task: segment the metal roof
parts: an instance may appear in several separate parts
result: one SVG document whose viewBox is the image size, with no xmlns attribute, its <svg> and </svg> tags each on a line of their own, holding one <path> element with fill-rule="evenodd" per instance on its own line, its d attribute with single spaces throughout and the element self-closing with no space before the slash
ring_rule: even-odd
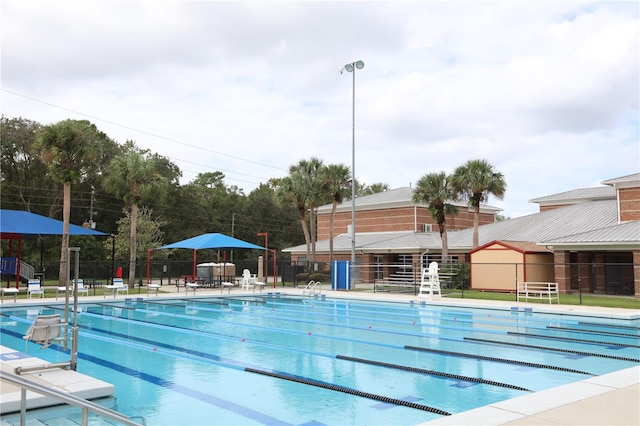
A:
<svg viewBox="0 0 640 426">
<path fill-rule="evenodd" d="M 625 176 L 616 178 L 603 181 L 602 184 L 607 185 L 614 185 L 614 186 L 622 184 L 628 184 L 630 183 L 636 186 L 640 183 L 640 173 L 635 173 Z"/>
<path fill-rule="evenodd" d="M 571 204 L 579 202 L 593 201 L 600 199 L 615 199 L 616 195 L 616 189 L 610 186 L 601 186 L 603 187 L 598 187 L 577 189 L 560 193 L 537 198 L 528 201 L 532 203 L 537 203 L 541 205 L 560 204 Z"/>
<path fill-rule="evenodd" d="M 357 197 L 355 201 L 356 210 L 360 211 L 365 210 L 374 210 L 388 208 L 394 208 L 420 205 L 424 205 L 413 201 L 414 188 L 407 187 L 406 186 L 361 197 Z M 352 207 L 352 203 L 350 199 L 337 204 L 336 211 L 350 211 Z M 317 207 L 318 214 L 329 214 L 332 209 L 332 204 L 327 204 Z M 503 210 L 497 207 L 481 204 L 481 211 L 497 212 Z M 451 201 L 451 204 L 460 207 L 467 208 L 468 204 L 464 201 Z"/>
<path fill-rule="evenodd" d="M 435 232 L 429 233 L 417 233 L 409 231 L 400 231 L 396 232 L 384 232 L 356 233 L 356 250 L 360 253 L 375 253 L 388 252 L 403 253 L 417 251 L 425 251 L 431 249 L 440 249 L 441 245 L 439 233 Z M 349 234 L 342 234 L 334 237 L 334 253 L 347 253 L 351 251 L 351 238 Z M 316 252 L 329 252 L 329 239 L 316 242 Z M 295 253 L 306 252 L 306 244 L 296 246 L 285 249 L 282 252 L 293 252 Z"/>
<path fill-rule="evenodd" d="M 495 240 L 510 241 L 528 241 L 536 243 L 579 233 L 593 231 L 617 225 L 617 203 L 614 199 L 588 202 L 574 204 L 521 217 L 479 226 L 479 246 Z M 448 233 L 449 248 L 470 248 L 474 229 L 469 228 L 464 230 Z"/>
<path fill-rule="evenodd" d="M 593 244 L 597 242 L 604 247 L 617 249 L 640 246 L 640 221 L 617 224 L 617 201 L 613 200 L 601 200 L 570 205 L 521 217 L 483 225 L 478 228 L 480 246 L 493 241 L 518 242 L 528 242 L 543 245 Z M 419 252 L 442 249 L 439 232 L 417 233 L 406 231 L 400 232 L 377 232 L 356 234 L 356 249 L 359 253 L 366 252 L 376 253 L 393 252 Z M 448 249 L 453 252 L 464 252 L 472 249 L 473 227 L 457 231 L 448 231 Z M 334 239 L 334 252 L 349 252 L 351 248 L 350 234 L 341 234 Z M 329 252 L 329 240 L 316 242 L 316 252 Z M 306 245 L 299 245 L 282 251 L 299 253 L 306 252 Z"/>
<path fill-rule="evenodd" d="M 640 221 L 633 221 L 612 225 L 612 226 L 551 239 L 545 241 L 541 241 L 540 244 L 559 246 L 578 245 L 619 246 L 627 245 L 632 249 L 640 249 Z"/>
</svg>

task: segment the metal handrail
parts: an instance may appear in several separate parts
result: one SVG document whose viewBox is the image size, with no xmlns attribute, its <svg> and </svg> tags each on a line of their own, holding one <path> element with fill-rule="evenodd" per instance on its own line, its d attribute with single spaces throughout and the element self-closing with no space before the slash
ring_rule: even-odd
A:
<svg viewBox="0 0 640 426">
<path fill-rule="evenodd" d="M 32 391 L 42 395 L 50 397 L 66 404 L 82 408 L 82 425 L 86 426 L 88 419 L 88 410 L 99 415 L 116 421 L 126 425 L 137 426 L 146 424 L 144 418 L 141 419 L 142 423 L 138 423 L 132 420 L 128 417 L 114 410 L 102 406 L 93 402 L 77 396 L 63 392 L 26 379 L 10 372 L 0 371 L 0 380 L 9 382 L 21 388 L 21 401 L 20 424 L 21 426 L 25 425 L 26 409 L 26 390 Z"/>
<path fill-rule="evenodd" d="M 303 290 L 303 296 L 307 295 L 311 296 L 316 294 L 316 286 L 320 286 L 318 293 L 318 294 L 322 294 L 322 286 L 321 281 L 315 281 L 311 280 Z"/>
</svg>

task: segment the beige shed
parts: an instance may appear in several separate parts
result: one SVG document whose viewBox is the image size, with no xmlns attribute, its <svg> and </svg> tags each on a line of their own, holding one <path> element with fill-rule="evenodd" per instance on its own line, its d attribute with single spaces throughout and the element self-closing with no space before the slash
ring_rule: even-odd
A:
<svg viewBox="0 0 640 426">
<path fill-rule="evenodd" d="M 478 247 L 470 252 L 470 273 L 471 289 L 478 290 L 509 292 L 515 292 L 517 283 L 521 281 L 535 281 L 546 282 L 554 280 L 554 257 L 553 252 L 532 242 L 510 241 L 500 241 L 496 240 Z"/>
</svg>

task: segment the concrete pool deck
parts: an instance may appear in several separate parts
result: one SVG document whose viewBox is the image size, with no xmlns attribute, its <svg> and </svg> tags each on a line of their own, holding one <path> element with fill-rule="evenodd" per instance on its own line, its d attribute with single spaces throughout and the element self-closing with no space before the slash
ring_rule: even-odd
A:
<svg viewBox="0 0 640 426">
<path fill-rule="evenodd" d="M 537 392 L 428 422 L 422 425 L 628 425 L 640 425 L 640 365 L 624 370 Z M 470 307 L 521 308 L 531 308 L 539 312 L 570 313 L 580 315 L 633 319 L 640 318 L 640 310 L 560 305 L 551 305 L 532 303 L 443 298 L 442 300 L 428 303 Z M 141 298 L 210 297 L 229 296 L 226 288 L 222 294 L 220 289 L 197 288 L 195 296 L 191 292 L 186 296 L 184 287 L 177 288 L 173 285 L 163 285 L 157 297 L 153 292 L 148 296 L 144 287 L 140 294 L 134 293 L 114 299 L 119 300 Z M 376 293 L 364 291 L 335 291 L 323 289 L 322 293 L 328 297 L 390 301 L 418 301 L 417 295 Z M 16 302 L 5 299 L 3 307 L 39 304 L 64 303 L 64 298 L 49 297 L 44 299 L 20 299 Z M 261 293 L 302 294 L 303 288 L 281 287 L 273 288 L 269 284 Z M 80 296 L 79 302 L 101 302 L 113 300 L 113 296 Z M 230 295 L 253 294 L 235 287 L 230 291 Z M 6 386 L 0 386 L 0 399 L 4 399 Z"/>
</svg>

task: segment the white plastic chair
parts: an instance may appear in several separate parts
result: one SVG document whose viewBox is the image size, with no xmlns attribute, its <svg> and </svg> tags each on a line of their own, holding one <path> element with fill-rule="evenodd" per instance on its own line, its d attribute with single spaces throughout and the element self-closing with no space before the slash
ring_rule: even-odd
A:
<svg viewBox="0 0 640 426">
<path fill-rule="evenodd" d="M 40 280 L 36 279 L 30 279 L 28 282 L 28 288 L 27 290 L 28 294 L 28 298 L 32 298 L 32 295 L 37 295 L 42 298 L 44 298 L 44 290 L 41 285 Z"/>
<path fill-rule="evenodd" d="M 242 284 L 241 289 L 245 289 L 248 290 L 253 287 L 253 278 L 252 278 L 250 270 L 244 268 L 243 273 Z"/>
<path fill-rule="evenodd" d="M 83 279 L 78 279 L 77 282 L 77 293 L 79 294 L 83 293 L 88 296 L 89 292 L 89 287 L 85 286 L 84 287 L 84 283 Z"/>
</svg>

